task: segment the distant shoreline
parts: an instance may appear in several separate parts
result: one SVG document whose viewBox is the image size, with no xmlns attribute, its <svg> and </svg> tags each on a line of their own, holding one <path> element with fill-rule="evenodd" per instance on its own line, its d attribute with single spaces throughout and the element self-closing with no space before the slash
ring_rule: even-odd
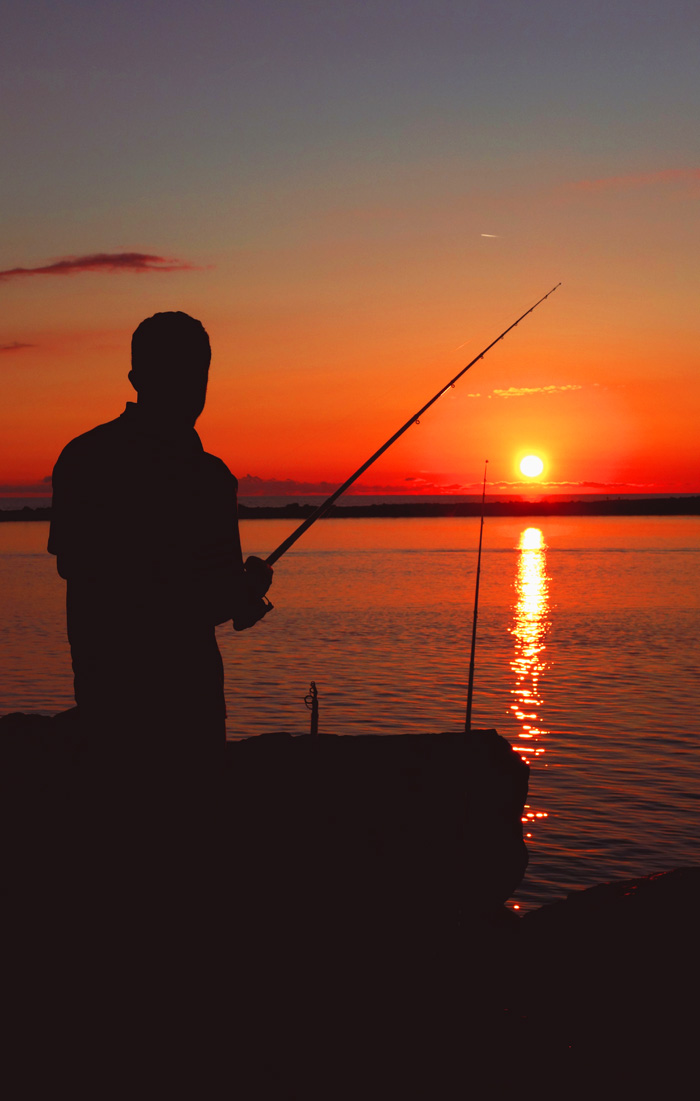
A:
<svg viewBox="0 0 700 1101">
<path fill-rule="evenodd" d="M 522 500 L 486 501 L 484 508 L 485 515 L 499 517 L 555 516 L 663 516 L 700 515 L 700 495 L 677 497 L 664 497 L 614 498 L 603 500 L 551 500 L 535 502 Z M 354 504 L 334 505 L 323 519 L 394 518 L 474 517 L 481 515 L 481 504 L 477 502 L 453 503 L 403 503 L 397 504 Z M 315 511 L 314 505 L 291 502 L 284 506 L 254 505 L 239 504 L 239 516 L 241 520 L 290 519 L 303 520 Z M 0 510 L 0 522 L 21 521 L 50 521 L 51 507 L 32 508 L 25 506 L 20 509 Z"/>
</svg>

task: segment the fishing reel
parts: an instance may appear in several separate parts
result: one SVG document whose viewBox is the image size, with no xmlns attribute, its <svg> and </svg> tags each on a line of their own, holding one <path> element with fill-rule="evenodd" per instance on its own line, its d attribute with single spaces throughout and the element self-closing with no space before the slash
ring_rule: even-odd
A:
<svg viewBox="0 0 700 1101">
<path fill-rule="evenodd" d="M 233 626 L 235 631 L 241 631 L 252 627 L 271 611 L 274 607 L 265 594 L 269 588 L 272 580 L 273 570 L 267 563 L 255 556 L 250 556 L 245 563 L 245 571 L 244 584 L 237 596 L 233 617 Z"/>
</svg>

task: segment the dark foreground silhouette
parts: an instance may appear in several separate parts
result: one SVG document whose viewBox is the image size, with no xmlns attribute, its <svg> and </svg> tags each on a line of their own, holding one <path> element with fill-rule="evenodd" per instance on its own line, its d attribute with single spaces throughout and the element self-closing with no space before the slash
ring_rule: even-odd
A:
<svg viewBox="0 0 700 1101">
<path fill-rule="evenodd" d="M 158 1094 L 176 1085 L 184 1095 L 299 1098 L 504 1096 L 527 1088 L 543 1096 L 614 1095 L 631 1084 L 647 1086 L 656 1070 L 671 1093 L 694 1058 L 694 1014 L 686 996 L 697 980 L 696 915 L 700 892 L 700 868 L 582 892 L 520 919 L 502 906 L 524 873 L 526 860 L 520 818 L 527 791 L 527 768 L 496 732 L 360 738 L 265 736 L 227 745 L 214 781 L 203 790 L 196 774 L 174 780 L 166 767 L 144 785 L 128 778 L 120 796 L 109 777 L 96 777 L 75 712 L 52 719 L 11 715 L 0 721 L 4 833 L 14 841 L 5 881 L 6 942 L 16 979 L 11 1005 L 15 1031 L 30 1038 L 30 1069 L 49 1062 L 54 1079 L 102 1095 L 117 1082 L 133 1096 Z"/>
</svg>

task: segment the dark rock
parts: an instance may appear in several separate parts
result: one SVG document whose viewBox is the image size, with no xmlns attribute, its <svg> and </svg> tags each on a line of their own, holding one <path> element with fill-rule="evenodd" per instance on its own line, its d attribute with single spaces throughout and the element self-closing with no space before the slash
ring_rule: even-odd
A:
<svg viewBox="0 0 700 1101">
<path fill-rule="evenodd" d="M 0 779 L 10 803 L 54 831 L 59 825 L 58 803 L 102 784 L 108 802 L 110 779 L 118 786 L 117 799 L 133 801 L 138 791 L 167 814 L 170 797 L 178 818 L 202 796 L 210 806 L 219 801 L 223 830 L 253 876 L 264 866 L 265 880 L 278 903 L 283 897 L 294 922 L 300 913 L 312 922 L 317 909 L 335 908 L 356 920 L 371 913 L 373 922 L 425 927 L 426 923 L 492 911 L 502 905 L 521 881 L 528 858 L 522 838 L 521 813 L 527 796 L 528 768 L 495 730 L 449 734 L 310 738 L 275 733 L 225 745 L 224 791 L 195 789 L 190 766 L 184 774 L 168 777 L 170 791 L 163 788 L 160 774 L 144 767 L 145 757 L 111 762 L 109 752 L 93 753 L 97 739 L 81 729 L 76 708 L 53 717 L 13 714 L 0 719 Z M 152 783 L 146 793 L 138 787 L 142 775 Z"/>
<path fill-rule="evenodd" d="M 207 1067 L 226 1072 L 232 1089 L 247 1097 L 384 1097 L 416 1088 L 426 1096 L 463 1096 L 466 1051 L 487 1049 L 499 1019 L 515 932 L 500 905 L 522 876 L 526 861 L 520 819 L 529 770 L 495 732 L 359 738 L 267 736 L 225 746 L 224 786 L 200 785 L 201 773 L 143 771 L 138 760 L 112 770 L 104 754 L 92 754 L 89 736 L 68 712 L 63 717 L 9 716 L 0 722 L 0 773 L 4 781 L 4 846 L 14 854 L 4 877 L 6 932 L 16 966 L 5 987 L 15 1011 L 24 999 L 33 1037 L 55 1040 L 53 1058 L 64 1061 L 76 1035 L 81 1049 L 64 1074 L 100 1073 L 85 1060 L 140 1076 L 145 1036 L 149 1066 L 168 1067 L 186 1082 L 183 1059 L 196 1064 L 190 1093 L 211 1096 L 200 1080 Z"/>
<path fill-rule="evenodd" d="M 5 944 L 11 946 L 4 990 L 17 1028 L 68 1081 L 119 1066 L 128 1080 L 141 1073 L 145 1051 L 156 1083 L 165 1066 L 192 1094 L 216 1095 L 202 1083 L 206 1067 L 226 1076 L 231 1089 L 247 1097 L 352 1098 L 506 1096 L 525 1087 L 541 1096 L 612 1096 L 658 1088 L 675 1097 L 694 1068 L 698 966 L 695 927 L 700 897 L 700 868 L 688 868 L 575 892 L 566 899 L 518 919 L 501 906 L 523 875 L 526 859 L 519 819 L 527 790 L 527 768 L 495 732 L 348 738 L 269 735 L 225 746 L 224 787 L 199 786 L 198 774 L 106 767 L 109 755 L 94 755 L 73 711 L 53 717 L 14 715 L 0 720 L 0 777 L 3 794 Z"/>
<path fill-rule="evenodd" d="M 243 839 L 242 846 L 255 865 L 265 865 L 279 889 L 283 883 L 291 912 L 298 914 L 300 907 L 312 922 L 316 906 L 377 923 L 386 922 L 419 929 L 462 915 L 487 912 L 502 905 L 522 879 L 528 858 L 522 838 L 521 813 L 527 794 L 528 768 L 494 730 L 469 734 L 451 734 L 344 737 L 294 737 L 283 734 L 267 735 L 228 745 L 226 787 L 229 794 L 230 836 Z"/>
<path fill-rule="evenodd" d="M 627 1084 L 650 1089 L 652 1071 L 660 1072 L 667 1090 L 673 1093 L 672 1083 L 682 1084 L 682 1069 L 694 1062 L 697 1015 L 691 1005 L 700 977 L 696 926 L 700 894 L 700 867 L 689 867 L 630 880 L 610 883 L 571 893 L 566 899 L 525 915 L 519 927 L 523 947 L 518 972 L 520 989 L 528 993 L 519 1002 L 524 1034 L 528 1032 L 550 1069 L 559 1066 L 576 1075 L 620 1074 Z"/>
</svg>

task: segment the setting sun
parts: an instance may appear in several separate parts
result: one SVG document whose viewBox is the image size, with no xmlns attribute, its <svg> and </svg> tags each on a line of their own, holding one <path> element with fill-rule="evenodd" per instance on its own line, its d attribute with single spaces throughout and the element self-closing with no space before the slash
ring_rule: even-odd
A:
<svg viewBox="0 0 700 1101">
<path fill-rule="evenodd" d="M 519 468 L 522 474 L 528 477 L 537 477 L 543 472 L 544 466 L 542 459 L 534 455 L 528 455 L 521 460 Z"/>
</svg>

